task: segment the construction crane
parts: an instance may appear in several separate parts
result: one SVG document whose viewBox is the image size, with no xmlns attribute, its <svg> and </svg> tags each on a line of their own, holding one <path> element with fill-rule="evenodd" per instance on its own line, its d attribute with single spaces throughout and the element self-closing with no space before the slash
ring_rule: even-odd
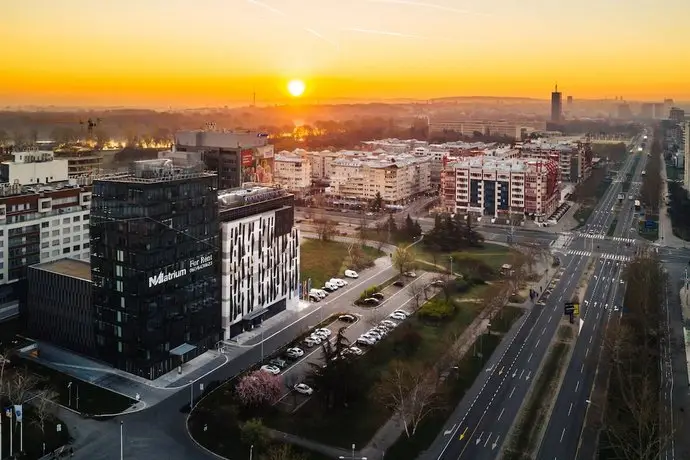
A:
<svg viewBox="0 0 690 460">
<path fill-rule="evenodd" d="M 85 126 L 87 127 L 87 131 L 90 138 L 93 133 L 93 129 L 97 126 L 99 125 L 102 120 L 101 118 L 96 118 L 94 119 L 90 118 L 86 121 L 80 120 L 80 125 Z"/>
</svg>

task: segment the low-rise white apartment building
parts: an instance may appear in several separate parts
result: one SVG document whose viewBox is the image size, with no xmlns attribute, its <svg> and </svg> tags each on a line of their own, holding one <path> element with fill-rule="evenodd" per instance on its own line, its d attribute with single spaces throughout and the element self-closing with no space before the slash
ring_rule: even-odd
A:
<svg viewBox="0 0 690 460">
<path fill-rule="evenodd" d="M 305 192 L 310 188 L 312 181 L 312 166 L 306 151 L 305 150 L 301 156 L 297 151 L 292 153 L 284 151 L 277 154 L 274 159 L 274 182 L 278 185 L 287 190 L 299 194 Z"/>
<path fill-rule="evenodd" d="M 455 213 L 459 212 L 492 217 L 524 215 L 539 221 L 544 221 L 556 210 L 560 197 L 560 172 L 557 163 L 553 160 L 505 159 L 478 157 L 460 159 L 448 164 L 442 173 L 441 186 L 442 205 L 448 212 Z"/>
<path fill-rule="evenodd" d="M 371 201 L 379 193 L 385 202 L 389 204 L 398 204 L 424 193 L 430 192 L 431 186 L 431 177 L 430 160 L 429 156 L 399 155 L 345 155 L 333 162 L 334 170 L 327 193 L 338 198 L 360 201 Z"/>
<path fill-rule="evenodd" d="M 503 136 L 513 140 L 520 140 L 523 136 L 535 130 L 534 128 L 508 121 L 491 121 L 469 120 L 429 119 L 428 124 L 430 134 L 448 132 L 455 132 L 463 136 L 473 137 L 476 133 L 483 136 Z"/>
<path fill-rule="evenodd" d="M 341 152 L 333 152 L 328 150 L 317 152 L 307 152 L 307 155 L 311 164 L 311 168 L 312 180 L 319 182 L 328 182 L 334 171 L 333 162 L 341 156 Z"/>
</svg>

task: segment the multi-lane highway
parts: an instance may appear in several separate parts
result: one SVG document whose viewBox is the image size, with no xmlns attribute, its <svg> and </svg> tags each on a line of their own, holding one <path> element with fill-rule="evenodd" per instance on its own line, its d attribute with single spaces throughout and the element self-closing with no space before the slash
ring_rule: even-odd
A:
<svg viewBox="0 0 690 460">
<path fill-rule="evenodd" d="M 430 459 L 479 459 L 496 457 L 518 414 L 519 410 L 563 316 L 563 303 L 569 300 L 575 292 L 581 275 L 591 256 L 597 257 L 598 238 L 583 238 L 579 232 L 571 235 L 560 235 L 554 249 L 561 253 L 562 266 L 558 273 L 543 305 L 535 305 L 499 346 L 487 365 L 486 372 L 476 380 L 448 421 L 446 425 L 424 457 Z M 614 217 L 613 210 L 622 184 L 633 163 L 633 156 L 629 156 L 588 221 L 585 235 L 605 235 Z M 617 264 L 613 260 L 601 259 L 595 268 L 597 279 L 610 278 Z M 625 247 L 627 242 L 621 236 L 612 249 L 614 255 L 618 253 L 618 245 Z M 593 282 L 589 293 L 611 284 Z M 588 315 L 586 306 L 582 314 Z"/>
<path fill-rule="evenodd" d="M 598 259 L 595 266 L 595 282 L 590 284 L 582 301 L 581 314 L 582 324 L 545 433 L 540 448 L 538 458 L 554 460 L 573 459 L 578 455 L 578 447 L 586 413 L 597 371 L 603 340 L 604 332 L 611 318 L 619 318 L 623 311 L 623 299 L 625 288 L 621 278 L 625 264 L 633 255 L 637 245 L 633 240 L 632 244 L 626 237 L 635 220 L 634 202 L 626 199 L 621 205 L 613 238 L 609 240 L 591 239 L 584 244 L 595 244 L 601 246 L 601 242 L 606 241 L 606 247 L 612 257 Z M 599 233 L 607 231 L 616 215 L 610 208 L 604 208 L 595 219 L 594 231 Z M 641 183 L 641 173 L 644 169 L 646 156 L 643 151 L 633 176 L 633 182 L 627 195 L 637 196 Z M 581 444 L 580 458 L 592 459 L 596 449 L 596 439 L 589 439 Z M 612 190 L 620 188 L 615 183 Z"/>
</svg>

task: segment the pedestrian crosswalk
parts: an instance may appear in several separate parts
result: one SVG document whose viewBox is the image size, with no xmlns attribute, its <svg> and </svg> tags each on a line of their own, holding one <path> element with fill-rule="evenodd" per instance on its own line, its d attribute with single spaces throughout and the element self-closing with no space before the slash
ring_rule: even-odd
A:
<svg viewBox="0 0 690 460">
<path fill-rule="evenodd" d="M 580 238 L 581 237 L 592 239 L 602 240 L 608 237 L 604 234 L 596 234 L 582 233 L 583 232 L 579 233 Z M 635 239 L 631 238 L 619 237 L 609 237 L 612 241 L 630 243 L 634 243 Z"/>
<path fill-rule="evenodd" d="M 599 258 L 607 260 L 626 262 L 631 261 L 632 257 L 620 254 L 600 253 L 594 253 L 594 255 L 591 251 L 579 250 L 570 250 L 566 253 L 569 255 L 573 255 L 589 257 L 593 255 Z"/>
<path fill-rule="evenodd" d="M 560 249 L 568 247 L 572 241 L 574 237 L 570 232 L 565 232 L 559 234 L 557 239 L 551 245 L 553 249 Z"/>
</svg>

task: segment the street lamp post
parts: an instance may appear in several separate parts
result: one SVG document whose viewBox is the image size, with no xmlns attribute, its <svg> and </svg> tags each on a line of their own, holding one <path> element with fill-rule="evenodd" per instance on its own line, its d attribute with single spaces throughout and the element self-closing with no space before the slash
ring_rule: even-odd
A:
<svg viewBox="0 0 690 460">
<path fill-rule="evenodd" d="M 68 393 L 68 407 L 71 407 L 71 393 L 72 381 L 71 381 L 67 383 Z"/>
<path fill-rule="evenodd" d="M 194 402 L 194 389 L 193 385 L 194 381 L 192 380 L 189 381 L 190 385 L 190 414 L 192 410 Z"/>
<path fill-rule="evenodd" d="M 449 256 L 450 266 L 450 275 L 452 278 L 453 274 L 453 257 L 451 256 Z"/>
<path fill-rule="evenodd" d="M 253 456 L 253 445 L 251 445 L 250 448 L 249 460 L 252 460 Z"/>
<path fill-rule="evenodd" d="M 121 421 L 120 424 L 120 460 L 122 460 L 124 459 L 123 450 L 123 421 Z"/>
</svg>

